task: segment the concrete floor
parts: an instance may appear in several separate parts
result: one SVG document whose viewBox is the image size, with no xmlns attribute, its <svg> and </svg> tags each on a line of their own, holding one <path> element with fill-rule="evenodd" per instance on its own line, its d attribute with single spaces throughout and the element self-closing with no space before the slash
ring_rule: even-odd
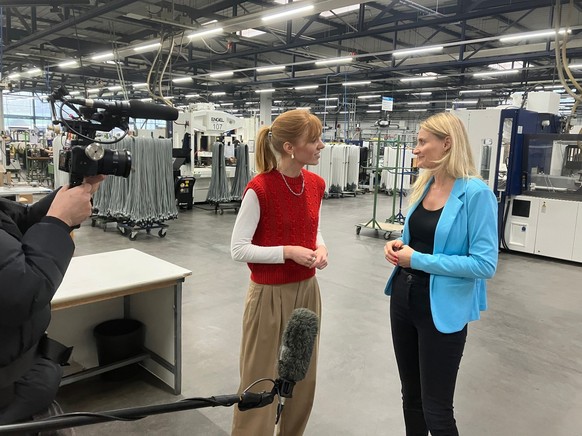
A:
<svg viewBox="0 0 582 436">
<path fill-rule="evenodd" d="M 471 436 L 573 436 L 582 434 L 582 271 L 579 265 L 537 257 L 502 253 L 496 277 L 489 284 L 489 311 L 483 313 L 482 320 L 470 325 L 467 345 L 459 376 L 455 405 L 460 434 Z M 400 398 L 400 386 L 390 338 L 388 312 L 389 300 L 382 292 L 391 268 L 383 258 L 384 239 L 374 237 L 373 231 L 365 229 L 356 237 L 354 225 L 371 219 L 373 195 L 368 194 L 352 198 L 324 200 L 322 230 L 330 252 L 329 267 L 318 273 L 322 293 L 323 307 L 318 386 L 315 404 L 306 434 L 314 436 L 404 435 Z M 230 236 L 235 218 L 234 212 L 227 211 L 221 216 L 197 208 L 179 213 L 179 219 L 170 223 L 166 239 L 140 233 L 135 242 L 123 237 L 111 226 L 107 232 L 86 224 L 76 231 L 77 256 L 132 247 L 192 270 L 193 274 L 184 283 L 183 314 L 183 387 L 181 397 L 176 397 L 146 373 L 125 382 L 106 382 L 98 378 L 63 387 L 58 398 L 66 411 L 96 411 L 176 401 L 180 399 L 235 393 L 238 386 L 238 356 L 243 305 L 249 274 L 246 264 L 232 262 L 229 252 Z M 77 428 L 77 435 L 101 435 L 106 433 L 222 436 L 229 434 L 232 409 L 207 408 L 150 417 L 136 422 L 107 423 Z M 385 219 L 392 204 L 391 197 L 380 196 L 378 218 Z"/>
</svg>

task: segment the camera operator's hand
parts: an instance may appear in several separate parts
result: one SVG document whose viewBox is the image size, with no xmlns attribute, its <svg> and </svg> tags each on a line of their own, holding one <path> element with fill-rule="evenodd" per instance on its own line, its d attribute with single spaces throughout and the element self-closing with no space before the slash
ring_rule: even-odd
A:
<svg viewBox="0 0 582 436">
<path fill-rule="evenodd" d="M 101 182 L 105 180 L 107 176 L 105 175 L 94 175 L 96 176 L 91 176 L 85 177 L 83 183 L 86 183 L 91 185 L 91 194 L 94 194 L 100 186 Z"/>
<path fill-rule="evenodd" d="M 52 216 L 59 219 L 71 227 L 81 224 L 86 219 L 91 215 L 92 208 L 91 201 L 91 193 L 94 186 L 88 183 L 84 183 L 79 186 L 71 188 L 64 186 L 57 192 L 47 213 L 47 216 Z"/>
</svg>

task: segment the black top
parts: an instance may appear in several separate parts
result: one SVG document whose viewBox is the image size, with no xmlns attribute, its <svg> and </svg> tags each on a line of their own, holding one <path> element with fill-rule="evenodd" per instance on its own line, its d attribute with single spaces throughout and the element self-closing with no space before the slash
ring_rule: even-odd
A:
<svg viewBox="0 0 582 436">
<path fill-rule="evenodd" d="M 434 249 L 434 238 L 436 227 L 441 215 L 443 208 L 433 211 L 426 210 L 421 201 L 418 206 L 410 217 L 409 223 L 410 239 L 409 246 L 414 250 L 423 253 L 432 254 Z M 418 276 L 429 277 L 429 273 L 423 271 L 410 268 L 403 268 L 407 272 Z"/>
</svg>

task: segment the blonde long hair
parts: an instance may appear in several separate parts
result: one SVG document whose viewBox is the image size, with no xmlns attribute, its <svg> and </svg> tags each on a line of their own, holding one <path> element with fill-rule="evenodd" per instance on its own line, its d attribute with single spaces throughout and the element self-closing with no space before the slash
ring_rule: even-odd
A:
<svg viewBox="0 0 582 436">
<path fill-rule="evenodd" d="M 412 190 L 409 201 L 412 204 L 420 199 L 427 183 L 435 174 L 441 172 L 448 176 L 455 178 L 463 178 L 480 177 L 475 167 L 467 132 L 465 127 L 461 120 L 456 116 L 449 112 L 442 112 L 431 116 L 421 123 L 420 128 L 432 133 L 440 139 L 443 140 L 448 136 L 451 142 L 449 151 L 437 162 L 435 168 L 423 170 L 412 187 Z"/>
<path fill-rule="evenodd" d="M 303 137 L 310 141 L 315 141 L 322 136 L 322 126 L 321 121 L 307 110 L 296 109 L 288 111 L 278 116 L 269 127 L 265 126 L 260 129 L 257 135 L 255 149 L 256 147 L 256 169 L 258 173 L 268 172 L 277 168 L 279 158 L 284 153 L 283 146 L 284 142 L 296 143 L 299 138 Z"/>
</svg>

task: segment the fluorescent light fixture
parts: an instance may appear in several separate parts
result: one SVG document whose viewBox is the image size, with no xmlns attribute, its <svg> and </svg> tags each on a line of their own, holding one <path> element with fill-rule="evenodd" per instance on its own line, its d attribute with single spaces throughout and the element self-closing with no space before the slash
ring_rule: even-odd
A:
<svg viewBox="0 0 582 436">
<path fill-rule="evenodd" d="M 218 72 L 209 74 L 209 77 L 213 78 L 217 78 L 228 77 L 234 75 L 234 71 L 224 71 L 222 72 Z"/>
<path fill-rule="evenodd" d="M 427 96 L 432 95 L 432 92 L 419 92 L 417 93 L 412 93 L 409 95 L 422 96 Z"/>
<path fill-rule="evenodd" d="M 87 92 L 90 93 L 99 93 L 101 90 L 101 88 L 91 88 L 93 89 L 88 89 Z"/>
<path fill-rule="evenodd" d="M 357 97 L 360 99 L 364 99 L 379 98 L 382 96 L 380 95 L 362 95 Z"/>
<path fill-rule="evenodd" d="M 511 70 L 504 70 L 490 71 L 475 73 L 474 72 L 473 77 L 477 77 L 496 76 L 510 74 L 514 74 L 519 72 L 522 71 L 517 69 L 513 69 Z"/>
<path fill-rule="evenodd" d="M 232 106 L 235 104 L 232 102 L 221 102 L 221 106 Z"/>
<path fill-rule="evenodd" d="M 369 104 L 368 107 L 380 107 L 383 105 L 380 103 L 376 103 L 378 104 Z"/>
<path fill-rule="evenodd" d="M 366 110 L 366 113 L 379 113 L 382 111 L 380 110 Z"/>
<path fill-rule="evenodd" d="M 159 42 L 155 43 L 151 43 L 146 45 L 140 46 L 133 48 L 133 51 L 138 52 L 138 53 L 155 49 L 161 46 L 161 43 Z"/>
<path fill-rule="evenodd" d="M 315 89 L 319 87 L 319 85 L 306 85 L 302 86 L 294 87 L 294 90 L 300 90 Z"/>
<path fill-rule="evenodd" d="M 195 98 L 200 96 L 199 94 L 195 93 L 193 94 L 187 94 L 186 93 L 185 98 Z"/>
<path fill-rule="evenodd" d="M 311 110 L 311 107 L 296 107 L 296 109 L 301 110 Z"/>
<path fill-rule="evenodd" d="M 339 8 L 328 11 L 325 11 L 321 13 L 320 14 L 321 17 L 328 18 L 333 17 L 337 15 L 341 15 L 352 11 L 357 10 L 361 7 L 358 3 L 353 5 Z"/>
<path fill-rule="evenodd" d="M 36 75 L 41 73 L 42 72 L 41 69 L 37 68 L 35 68 L 27 71 L 24 73 L 30 76 Z"/>
<path fill-rule="evenodd" d="M 355 81 L 351 82 L 343 82 L 342 85 L 345 86 L 352 86 L 367 85 L 371 84 L 371 81 Z"/>
<path fill-rule="evenodd" d="M 118 91 L 123 89 L 123 87 L 119 85 L 114 86 L 108 87 L 108 90 L 111 91 Z"/>
<path fill-rule="evenodd" d="M 256 71 L 260 73 L 265 72 L 278 71 L 285 70 L 286 66 L 284 65 L 275 65 L 273 66 L 262 67 L 258 67 L 257 66 Z"/>
<path fill-rule="evenodd" d="M 78 67 L 78 62 L 75 60 L 70 60 L 58 64 L 58 67 L 63 68 L 73 68 Z"/>
<path fill-rule="evenodd" d="M 13 73 L 7 76 L 9 77 L 7 78 L 11 79 L 15 79 L 19 77 L 20 77 L 21 74 L 19 73 Z"/>
<path fill-rule="evenodd" d="M 286 8 L 286 10 L 274 14 L 263 16 L 261 20 L 265 22 L 270 21 L 274 21 L 280 19 L 286 19 L 290 16 L 299 14 L 310 11 L 314 9 L 314 5 L 308 5 L 295 8 Z"/>
<path fill-rule="evenodd" d="M 172 82 L 175 83 L 180 83 L 191 82 L 192 80 L 192 78 L 190 77 L 178 77 L 180 78 L 176 78 L 172 79 Z"/>
<path fill-rule="evenodd" d="M 553 30 L 544 30 L 540 31 L 528 32 L 507 36 L 501 37 L 499 39 L 500 42 L 507 42 L 518 41 L 528 39 L 542 38 L 547 37 L 554 36 L 556 33 L 556 31 L 552 29 Z M 561 29 L 557 32 L 560 34 L 566 33 L 566 29 Z M 567 33 L 571 33 L 571 29 L 568 29 Z"/>
<path fill-rule="evenodd" d="M 337 105 L 326 105 L 325 104 L 324 109 L 330 109 L 337 108 Z"/>
<path fill-rule="evenodd" d="M 257 93 L 270 93 L 275 92 L 275 89 L 273 88 L 269 88 L 271 89 L 260 89 L 254 91 Z"/>
<path fill-rule="evenodd" d="M 476 89 L 474 90 L 463 90 L 459 91 L 459 94 L 475 94 L 484 93 L 488 93 L 494 91 L 491 89 Z"/>
<path fill-rule="evenodd" d="M 131 86 L 134 88 L 138 88 L 146 87 L 150 86 L 146 83 L 136 83 Z"/>
<path fill-rule="evenodd" d="M 201 38 L 213 35 L 219 34 L 223 32 L 223 28 L 221 27 L 217 27 L 217 28 L 196 32 L 188 35 L 186 36 L 190 39 L 197 38 Z"/>
<path fill-rule="evenodd" d="M 151 102 L 152 100 L 152 98 L 142 98 L 144 99 L 140 99 L 140 101 L 145 102 Z"/>
<path fill-rule="evenodd" d="M 343 57 L 328 59 L 315 61 L 315 64 L 319 66 L 324 65 L 333 65 L 340 64 L 349 63 L 353 61 L 353 57 L 349 56 L 347 57 Z"/>
<path fill-rule="evenodd" d="M 409 112 L 427 112 L 428 109 L 424 108 L 426 109 L 408 109 Z"/>
<path fill-rule="evenodd" d="M 105 60 L 109 58 L 113 58 L 114 56 L 113 52 L 107 52 L 109 53 L 104 53 L 97 55 L 93 56 L 91 59 L 95 61 L 100 60 Z"/>
<path fill-rule="evenodd" d="M 432 103 L 429 101 L 425 101 L 423 102 L 408 102 L 407 105 L 427 105 Z"/>
<path fill-rule="evenodd" d="M 219 21 L 215 19 L 213 20 L 211 20 L 202 24 L 202 26 L 204 26 L 216 23 Z"/>
<path fill-rule="evenodd" d="M 246 104 L 244 105 L 250 105 L 257 104 L 260 102 L 252 101 L 248 101 L 244 103 Z"/>
<path fill-rule="evenodd" d="M 81 94 L 81 91 L 72 91 L 68 93 L 70 94 L 68 95 L 71 95 L 72 96 Z"/>
<path fill-rule="evenodd" d="M 456 103 L 465 104 L 477 104 L 478 102 L 478 100 L 458 100 L 454 102 Z"/>
<path fill-rule="evenodd" d="M 282 100 L 274 100 L 273 102 L 274 104 L 278 104 L 282 103 Z"/>
<path fill-rule="evenodd" d="M 582 68 L 582 63 L 578 64 L 576 64 L 568 65 L 569 68 Z"/>
<path fill-rule="evenodd" d="M 442 46 L 432 46 L 428 47 L 422 47 L 411 49 L 396 50 L 392 54 L 393 57 L 397 57 L 428 53 L 433 52 L 442 51 L 444 47 Z"/>
<path fill-rule="evenodd" d="M 212 92 L 211 96 L 221 96 L 226 95 L 226 92 L 222 91 L 215 91 L 217 92 Z"/>
<path fill-rule="evenodd" d="M 323 101 L 338 100 L 338 97 L 328 97 L 324 98 L 318 98 L 318 101 Z"/>
<path fill-rule="evenodd" d="M 400 79 L 401 82 L 406 82 L 425 81 L 430 81 L 435 80 L 439 77 L 437 76 L 414 76 L 416 77 L 412 77 L 404 78 Z"/>
<path fill-rule="evenodd" d="M 247 29 L 237 32 L 240 36 L 250 38 L 261 35 L 266 33 L 266 32 L 255 29 Z"/>
</svg>

